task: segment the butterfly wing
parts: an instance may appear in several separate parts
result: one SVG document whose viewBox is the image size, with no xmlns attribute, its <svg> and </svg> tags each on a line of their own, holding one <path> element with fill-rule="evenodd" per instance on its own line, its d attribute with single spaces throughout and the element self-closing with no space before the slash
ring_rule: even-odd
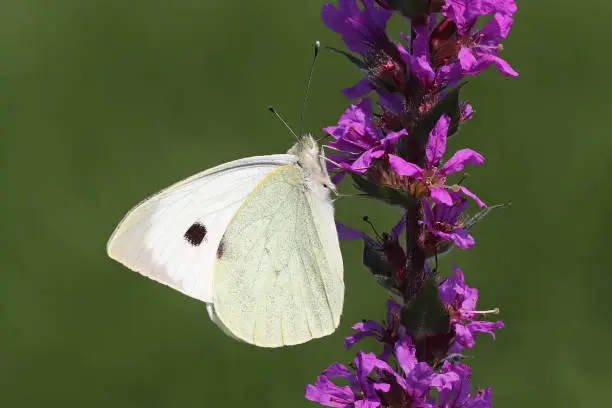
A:
<svg viewBox="0 0 612 408">
<path fill-rule="evenodd" d="M 220 239 L 234 214 L 244 200 L 267 174 L 284 165 L 295 163 L 296 159 L 293 155 L 281 154 L 240 159 L 202 172 L 175 184 L 148 198 L 130 210 L 116 228 L 107 245 L 107 251 L 110 257 L 145 276 L 171 287 L 189 296 L 207 302 L 212 302 L 212 280 L 214 263 Z"/>
<path fill-rule="evenodd" d="M 221 241 L 214 271 L 214 315 L 235 337 L 252 344 L 265 347 L 275 347 L 298 344 L 332 333 L 338 326 L 343 305 L 344 289 L 342 260 L 334 222 L 332 200 L 312 196 L 304 182 L 301 168 L 295 165 L 285 165 L 267 175 L 243 203 L 231 221 Z"/>
</svg>

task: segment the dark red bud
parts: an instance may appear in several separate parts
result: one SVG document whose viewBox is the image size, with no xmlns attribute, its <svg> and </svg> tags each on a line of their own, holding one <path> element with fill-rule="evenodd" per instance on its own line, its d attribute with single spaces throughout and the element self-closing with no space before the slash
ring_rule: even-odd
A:
<svg viewBox="0 0 612 408">
<path fill-rule="evenodd" d="M 399 281 L 403 281 L 407 275 L 406 264 L 406 255 L 403 249 L 399 243 L 397 239 L 392 238 L 389 234 L 383 233 L 382 240 L 383 250 L 388 259 L 394 266 L 397 272 Z"/>
<path fill-rule="evenodd" d="M 451 328 L 449 332 L 445 333 L 430 333 L 426 335 L 424 344 L 422 346 L 423 350 L 419 350 L 421 355 L 424 355 L 427 362 L 434 364 L 438 362 L 446 356 L 449 349 L 452 344 L 455 337 L 454 330 Z"/>
<path fill-rule="evenodd" d="M 461 48 L 457 28 L 455 22 L 445 17 L 434 29 L 430 37 L 430 51 L 433 63 L 437 67 L 446 64 L 452 59 L 456 58 Z"/>
</svg>

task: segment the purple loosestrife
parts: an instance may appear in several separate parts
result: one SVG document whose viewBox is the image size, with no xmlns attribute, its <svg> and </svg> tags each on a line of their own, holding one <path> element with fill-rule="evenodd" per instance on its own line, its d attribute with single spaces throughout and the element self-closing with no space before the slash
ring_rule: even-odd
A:
<svg viewBox="0 0 612 408">
<path fill-rule="evenodd" d="M 373 123 L 371 100 L 366 98 L 361 100 L 356 104 L 351 104 L 341 116 L 337 125 L 324 128 L 326 132 L 335 139 L 326 145 L 335 152 L 329 155 L 330 160 L 337 162 L 342 169 L 357 172 L 364 172 L 368 170 L 374 160 L 382 157 L 393 151 L 399 137 L 406 134 L 405 129 L 398 132 L 387 132 Z M 337 183 L 345 173 L 341 172 L 336 175 L 333 181 Z"/>
<path fill-rule="evenodd" d="M 341 35 L 348 49 L 353 52 L 360 54 L 364 60 L 367 73 L 367 77 L 360 81 L 354 86 L 343 91 L 347 97 L 353 98 L 363 95 L 376 87 L 376 83 L 386 83 L 390 86 L 403 86 L 405 68 L 402 60 L 394 43 L 386 36 L 386 23 L 392 15 L 392 11 L 377 6 L 374 0 L 362 0 L 363 10 L 356 0 L 339 0 L 337 8 L 328 2 L 324 4 L 321 16 L 325 24 L 331 29 Z"/>
<path fill-rule="evenodd" d="M 349 177 L 360 193 L 402 209 L 401 221 L 389 232 L 371 237 L 361 231 L 337 222 L 340 239 L 364 239 L 363 264 L 389 294 L 386 320 L 364 320 L 355 324 L 343 343 L 347 349 L 361 348 L 348 366 L 333 362 L 306 390 L 307 399 L 329 407 L 406 408 L 487 408 L 492 406 L 492 388 L 473 389 L 470 383 L 471 369 L 462 362 L 465 353 L 474 347 L 477 333 L 489 333 L 495 339 L 495 330 L 505 327 L 502 321 L 487 321 L 483 318 L 500 310 L 477 310 L 478 290 L 467 286 L 463 272 L 454 266 L 450 275 L 438 267 L 438 257 L 454 246 L 467 250 L 476 244 L 470 228 L 496 206 L 485 208 L 471 217 L 465 215 L 470 202 L 484 208 L 486 204 L 465 185 L 464 166 L 484 164 L 484 156 L 469 147 L 448 152 L 447 141 L 463 129 L 474 113 L 472 105 L 460 97 L 466 78 L 475 76 L 491 66 L 505 76 L 513 78 L 519 75 L 501 55 L 503 40 L 508 36 L 517 7 L 514 0 L 337 0 L 336 4 L 324 3 L 321 16 L 325 25 L 341 36 L 349 51 L 329 48 L 347 59 L 365 75 L 357 84 L 341 91 L 351 100 L 376 92 L 349 105 L 335 125 L 323 129 L 331 138 L 327 145 L 334 181 Z M 410 33 L 387 34 L 387 23 L 394 14 L 405 20 Z M 375 354 L 365 349 L 365 337 L 379 343 Z"/>
<path fill-rule="evenodd" d="M 352 365 L 352 370 L 339 363 L 332 364 L 318 377 L 314 385 L 307 385 L 306 390 L 306 398 L 329 407 L 355 407 L 372 408 L 380 406 L 380 398 L 378 392 L 388 392 L 390 388 L 389 384 L 375 382 L 369 376 L 374 369 L 385 370 L 391 370 L 387 363 L 379 359 L 372 353 L 359 352 L 356 356 Z M 330 380 L 336 378 L 341 378 L 349 382 L 349 386 L 339 386 Z"/>
<path fill-rule="evenodd" d="M 437 254 L 444 243 L 450 241 L 458 247 L 464 249 L 471 248 L 475 243 L 474 239 L 464 227 L 461 220 L 461 215 L 468 205 L 468 203 L 461 193 L 452 192 L 450 195 L 452 203 L 450 205 L 443 203 L 436 203 L 430 204 L 429 200 L 423 200 L 424 220 L 419 222 L 423 224 L 427 227 L 423 232 L 420 243 L 421 247 L 429 254 Z"/>
<path fill-rule="evenodd" d="M 478 298 L 478 290 L 470 287 L 465 284 L 463 272 L 458 268 L 453 266 L 454 274 L 446 278 L 440 285 L 440 295 L 442 302 L 449 312 L 452 327 L 455 334 L 455 345 L 451 348 L 451 352 L 458 352 L 463 348 L 472 348 L 475 343 L 475 334 L 478 332 L 488 333 L 495 338 L 494 330 L 503 328 L 504 324 L 501 320 L 493 322 L 478 320 L 481 316 L 500 313 L 498 309 L 479 311 L 476 310 L 476 305 Z"/>
<path fill-rule="evenodd" d="M 446 146 L 447 134 L 451 119 L 443 113 L 429 135 L 429 141 L 426 147 L 426 164 L 423 168 L 413 163 L 408 162 L 397 155 L 389 155 L 389 165 L 397 175 L 410 177 L 419 184 L 417 188 L 431 197 L 435 202 L 447 205 L 453 205 L 453 200 L 448 190 L 460 191 L 472 198 L 481 206 L 486 206 L 478 197 L 465 187 L 460 185 L 450 186 L 446 184 L 447 176 L 460 171 L 468 164 L 482 164 L 484 160 L 483 156 L 471 149 L 466 148 L 458 151 L 447 161 L 442 165 L 440 165 Z"/>
</svg>

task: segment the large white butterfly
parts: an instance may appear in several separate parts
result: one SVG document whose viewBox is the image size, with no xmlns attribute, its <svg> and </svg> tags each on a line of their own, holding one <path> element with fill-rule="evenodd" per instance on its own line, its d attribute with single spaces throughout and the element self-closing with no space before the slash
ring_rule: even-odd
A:
<svg viewBox="0 0 612 408">
<path fill-rule="evenodd" d="M 109 256 L 135 271 L 206 303 L 210 318 L 227 333 L 245 342 L 264 347 L 276 347 L 298 344 L 330 334 L 338 327 L 344 299 L 343 266 L 334 219 L 333 203 L 330 194 L 335 188 L 327 172 L 323 155 L 312 136 L 304 136 L 285 154 L 251 157 L 230 162 L 205 171 L 175 184 L 148 198 L 129 211 L 117 227 L 106 246 Z"/>
</svg>

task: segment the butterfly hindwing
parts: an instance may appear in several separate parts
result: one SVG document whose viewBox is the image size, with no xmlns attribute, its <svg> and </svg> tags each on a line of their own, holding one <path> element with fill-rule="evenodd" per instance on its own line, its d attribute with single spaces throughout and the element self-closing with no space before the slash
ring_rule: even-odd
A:
<svg viewBox="0 0 612 408">
<path fill-rule="evenodd" d="M 298 165 L 285 165 L 268 174 L 245 200 L 229 224 L 221 241 L 214 271 L 214 314 L 233 335 L 249 343 L 265 347 L 274 347 L 297 344 L 332 333 L 338 325 L 342 309 L 344 292 L 342 260 L 337 236 L 335 232 L 332 202 L 326 194 L 324 199 L 313 196 Z"/>
</svg>

